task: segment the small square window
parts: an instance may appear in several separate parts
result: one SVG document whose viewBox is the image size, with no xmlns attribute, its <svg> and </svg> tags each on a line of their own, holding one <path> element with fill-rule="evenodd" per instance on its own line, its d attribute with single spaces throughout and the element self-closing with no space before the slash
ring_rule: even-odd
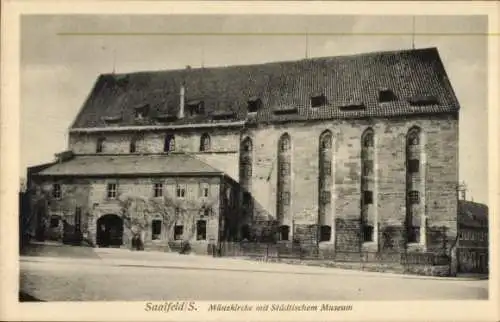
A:
<svg viewBox="0 0 500 322">
<path fill-rule="evenodd" d="M 326 96 L 324 95 L 319 95 L 315 96 L 312 96 L 311 99 L 311 107 L 316 108 L 316 107 L 325 106 L 327 103 Z"/>
<path fill-rule="evenodd" d="M 117 195 L 117 184 L 115 183 L 108 183 L 107 188 L 107 198 L 110 199 L 116 199 Z"/>
<path fill-rule="evenodd" d="M 372 204 L 373 202 L 373 192 L 371 191 L 363 191 L 363 204 L 367 205 L 368 204 Z"/>
<path fill-rule="evenodd" d="M 419 191 L 410 191 L 408 196 L 410 204 L 416 204 L 420 203 L 420 198 Z"/>
<path fill-rule="evenodd" d="M 196 230 L 197 240 L 206 240 L 206 221 L 204 220 L 198 220 L 196 224 Z"/>
<path fill-rule="evenodd" d="M 151 229 L 152 227 L 152 240 L 157 240 L 161 239 L 162 221 L 160 220 L 154 220 L 153 219 Z"/>
<path fill-rule="evenodd" d="M 248 101 L 248 111 L 249 113 L 253 113 L 257 112 L 260 108 L 262 104 L 262 101 L 258 98 L 254 98 L 256 97 L 252 98 Z"/>
<path fill-rule="evenodd" d="M 419 160 L 415 159 L 413 159 L 408 161 L 408 169 L 409 173 L 417 173 L 419 172 L 419 168 L 420 164 Z"/>
<path fill-rule="evenodd" d="M 61 199 L 62 195 L 61 185 L 59 184 L 53 184 L 52 191 L 52 195 L 54 199 Z"/>
<path fill-rule="evenodd" d="M 177 198 L 181 198 L 181 199 L 185 198 L 186 192 L 186 186 L 184 185 L 177 185 L 176 192 L 176 194 Z"/>
<path fill-rule="evenodd" d="M 175 225 L 174 228 L 174 240 L 182 240 L 183 236 L 183 225 Z"/>
<path fill-rule="evenodd" d="M 154 197 L 162 197 L 163 195 L 163 184 L 161 183 L 155 183 L 154 186 Z"/>
</svg>

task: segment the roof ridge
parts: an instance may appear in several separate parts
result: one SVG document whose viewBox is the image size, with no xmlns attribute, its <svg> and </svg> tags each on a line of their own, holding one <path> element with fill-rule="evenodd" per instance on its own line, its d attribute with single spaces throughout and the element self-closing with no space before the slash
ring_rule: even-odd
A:
<svg viewBox="0 0 500 322">
<path fill-rule="evenodd" d="M 189 71 L 191 72 L 195 71 L 210 70 L 244 67 L 276 65 L 281 64 L 303 62 L 310 61 L 310 62 L 333 59 L 357 58 L 362 57 L 382 55 L 392 55 L 404 53 L 434 51 L 438 52 L 437 47 L 433 46 L 427 47 L 410 49 L 384 50 L 368 52 L 360 52 L 351 54 L 347 54 L 330 56 L 322 56 L 299 59 L 278 61 L 270 61 L 257 63 L 228 65 L 223 66 L 197 67 L 191 67 L 188 69 L 184 68 L 168 69 L 146 70 L 137 71 L 125 73 L 108 73 L 100 74 L 100 76 L 107 76 L 120 77 L 145 74 L 158 73 L 181 72 Z"/>
</svg>

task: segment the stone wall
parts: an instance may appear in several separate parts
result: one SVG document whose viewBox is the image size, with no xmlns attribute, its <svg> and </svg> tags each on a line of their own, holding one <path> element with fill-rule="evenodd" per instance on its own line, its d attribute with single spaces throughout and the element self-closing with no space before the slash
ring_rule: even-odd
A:
<svg viewBox="0 0 500 322">
<path fill-rule="evenodd" d="M 134 179 L 128 178 L 106 179 L 60 179 L 38 178 L 33 181 L 33 189 L 40 192 L 33 197 L 34 213 L 42 206 L 47 217 L 47 233 L 53 235 L 54 239 L 62 239 L 62 226 L 52 228 L 48 226 L 51 216 L 59 216 L 65 222 L 73 225 L 77 206 L 81 209 L 82 219 L 82 232 L 89 241 L 95 244 L 96 238 L 96 223 L 101 216 L 109 214 L 120 215 L 122 210 L 118 199 L 108 199 L 106 188 L 108 183 L 116 183 L 118 196 L 127 195 L 137 197 L 152 198 L 154 183 L 162 182 L 164 186 L 164 195 L 175 198 L 177 184 L 183 184 L 186 188 L 186 200 L 200 201 L 200 188 L 202 183 L 209 186 L 209 197 L 205 203 L 211 206 L 211 210 L 208 216 L 199 208 L 187 209 L 182 224 L 185 228 L 182 240 L 188 240 L 196 247 L 206 248 L 206 244 L 212 240 L 217 240 L 219 227 L 219 217 L 221 210 L 219 202 L 221 186 L 219 177 L 193 178 L 186 178 L 138 178 Z M 162 219 L 161 215 L 153 213 L 146 213 L 148 223 L 144 232 L 144 239 L 146 246 L 157 247 L 166 247 L 173 238 L 173 225 L 168 232 L 164 222 L 161 230 L 161 234 L 157 240 L 152 240 L 151 222 L 155 219 Z M 197 240 L 194 226 L 197 220 L 207 220 L 206 240 Z M 54 183 L 61 184 L 62 195 L 60 199 L 53 198 L 51 191 Z M 128 245 L 131 237 L 130 227 L 124 227 L 123 245 Z"/>
</svg>

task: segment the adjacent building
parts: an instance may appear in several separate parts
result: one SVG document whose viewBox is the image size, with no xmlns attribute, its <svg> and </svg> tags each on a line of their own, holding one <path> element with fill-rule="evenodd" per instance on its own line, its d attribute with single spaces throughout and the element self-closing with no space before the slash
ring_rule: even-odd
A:
<svg viewBox="0 0 500 322">
<path fill-rule="evenodd" d="M 136 226 L 147 245 L 171 243 L 182 239 L 203 245 L 222 240 L 261 240 L 270 233 L 280 241 L 313 242 L 324 248 L 340 252 L 378 251 L 447 253 L 457 236 L 458 131 L 459 105 L 436 47 L 253 65 L 100 75 L 69 131 L 68 150 L 51 166 L 30 174 L 34 217 L 46 219 L 32 221 L 55 238 L 62 238 L 65 224 L 98 244 L 127 244 Z M 180 206 L 184 200 L 192 200 L 191 206 Z"/>
</svg>

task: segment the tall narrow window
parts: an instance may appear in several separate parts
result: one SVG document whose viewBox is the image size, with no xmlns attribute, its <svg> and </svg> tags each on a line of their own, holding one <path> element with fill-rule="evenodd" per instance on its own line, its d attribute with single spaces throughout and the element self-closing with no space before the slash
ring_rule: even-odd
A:
<svg viewBox="0 0 500 322">
<path fill-rule="evenodd" d="M 176 188 L 176 194 L 177 198 L 184 199 L 186 194 L 186 185 L 182 184 L 178 184 Z"/>
<path fill-rule="evenodd" d="M 79 233 L 81 230 L 81 207 L 76 207 L 75 212 L 75 232 Z"/>
<path fill-rule="evenodd" d="M 97 140 L 96 149 L 96 153 L 100 153 L 104 152 L 104 150 L 105 138 L 103 137 L 99 137 Z"/>
<path fill-rule="evenodd" d="M 374 131 L 370 128 L 363 133 L 361 140 L 361 214 L 361 234 L 363 242 L 370 242 L 374 241 L 375 233 L 374 229 L 375 221 L 373 213 L 376 209 L 369 211 L 370 207 L 374 207 L 374 195 L 373 186 L 375 173 L 374 168 L 374 154 L 373 150 L 374 146 Z"/>
<path fill-rule="evenodd" d="M 253 146 L 252 141 L 250 137 L 247 137 L 241 141 L 240 148 L 239 170 L 240 172 L 240 184 L 244 191 L 242 197 L 243 211 L 245 216 L 250 216 L 253 212 L 253 206 L 251 200 L 251 193 L 250 195 L 252 181 L 253 155 Z"/>
<path fill-rule="evenodd" d="M 61 185 L 59 184 L 53 184 L 52 189 L 52 196 L 53 198 L 58 200 L 61 199 L 62 195 Z"/>
<path fill-rule="evenodd" d="M 290 227 L 286 225 L 283 225 L 279 227 L 279 239 L 283 241 L 287 241 L 289 240 L 290 228 Z"/>
<path fill-rule="evenodd" d="M 153 193 L 155 198 L 164 196 L 163 195 L 163 184 L 161 183 L 154 183 L 153 189 Z"/>
<path fill-rule="evenodd" d="M 115 183 L 108 183 L 107 186 L 107 198 L 110 199 L 116 199 L 117 195 L 117 184 Z"/>
<path fill-rule="evenodd" d="M 420 192 L 423 187 L 421 180 L 414 180 L 421 175 L 421 160 L 420 156 L 421 150 L 421 130 L 415 127 L 410 129 L 407 135 L 406 146 L 406 171 L 407 175 L 406 194 L 407 198 L 406 207 L 406 221 L 407 243 L 419 243 L 421 240 L 420 236 L 421 232 L 421 218 L 423 214 L 424 208 L 421 203 L 421 196 Z"/>
<path fill-rule="evenodd" d="M 291 169 L 291 157 L 289 152 L 291 148 L 291 140 L 289 135 L 286 133 L 280 137 L 278 144 L 278 169 L 277 192 L 278 196 L 277 209 L 277 216 L 278 220 L 282 225 L 290 215 L 291 181 L 291 171 L 282 171 L 282 169 Z"/>
<path fill-rule="evenodd" d="M 170 152 L 175 151 L 175 144 L 176 146 L 175 137 L 172 135 L 168 135 L 165 137 L 164 146 L 164 152 Z"/>
<path fill-rule="evenodd" d="M 209 151 L 211 148 L 211 143 L 210 136 L 206 133 L 202 135 L 200 141 L 200 151 Z"/>
<path fill-rule="evenodd" d="M 197 240 L 206 240 L 206 221 L 204 220 L 198 220 L 196 224 L 196 232 Z"/>
<path fill-rule="evenodd" d="M 157 240 L 161 239 L 162 221 L 160 220 L 152 220 L 152 226 L 151 224 L 152 234 L 152 240 Z"/>
<path fill-rule="evenodd" d="M 129 150 L 130 153 L 136 153 L 137 148 L 136 150 L 137 136 L 136 138 L 135 136 L 131 138 Z"/>
<path fill-rule="evenodd" d="M 321 227 L 319 237 L 320 242 L 330 241 L 331 237 L 331 228 L 333 221 L 331 214 L 332 210 L 331 201 L 332 177 L 332 133 L 327 130 L 320 135 L 319 140 L 319 149 L 318 153 L 319 167 L 318 194 L 319 198 L 318 207 L 318 221 Z"/>
</svg>

